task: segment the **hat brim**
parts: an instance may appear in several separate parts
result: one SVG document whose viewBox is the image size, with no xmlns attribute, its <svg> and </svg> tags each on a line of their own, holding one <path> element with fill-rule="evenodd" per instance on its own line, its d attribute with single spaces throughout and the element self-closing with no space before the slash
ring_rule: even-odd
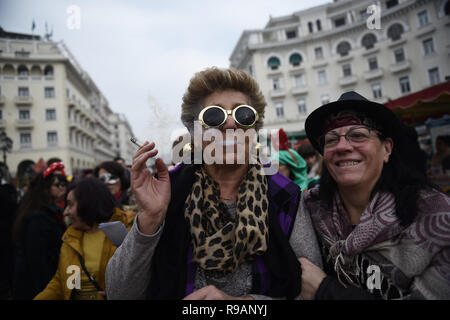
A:
<svg viewBox="0 0 450 320">
<path fill-rule="evenodd" d="M 378 103 L 366 100 L 342 100 L 329 103 L 322 106 L 313 111 L 307 118 L 305 122 L 305 129 L 307 136 L 311 143 L 317 151 L 323 154 L 323 150 L 320 149 L 319 139 L 325 132 L 326 120 L 332 115 L 345 110 L 353 110 L 358 112 L 362 112 L 384 127 L 383 134 L 387 137 L 389 137 L 396 141 L 400 135 L 402 124 L 398 117 L 387 107 Z"/>
</svg>

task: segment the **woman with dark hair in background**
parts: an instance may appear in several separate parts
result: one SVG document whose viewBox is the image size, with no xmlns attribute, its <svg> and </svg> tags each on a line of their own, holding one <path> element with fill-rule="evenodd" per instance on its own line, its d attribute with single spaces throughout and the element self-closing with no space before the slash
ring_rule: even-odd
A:
<svg viewBox="0 0 450 320">
<path fill-rule="evenodd" d="M 99 223 L 110 221 L 120 221 L 129 229 L 132 222 L 121 209 L 117 208 L 114 197 L 105 185 L 96 178 L 86 178 L 71 186 L 67 195 L 67 205 L 63 215 L 68 217 L 71 225 L 64 234 L 60 257 L 57 271 L 44 290 L 35 297 L 36 300 L 92 300 L 103 299 L 105 283 L 105 272 L 107 263 L 117 248 L 105 235 L 99 228 Z M 81 278 L 78 288 L 75 283 L 73 289 L 68 285 L 70 277 L 74 274 L 75 270 L 79 270 Z"/>
<path fill-rule="evenodd" d="M 52 165 L 34 178 L 19 205 L 13 233 L 13 238 L 16 246 L 13 291 L 13 299 L 32 299 L 37 293 L 43 289 L 56 271 L 62 235 L 66 227 L 63 221 L 62 209 L 56 204 L 64 199 L 67 183 L 63 163 Z"/>
<path fill-rule="evenodd" d="M 121 206 L 125 205 L 129 205 L 129 196 L 127 192 L 130 185 L 130 181 L 126 176 L 125 170 L 122 165 L 116 162 L 112 161 L 106 161 L 97 166 L 94 170 L 94 175 L 107 185 L 109 189 L 116 199 Z"/>
<path fill-rule="evenodd" d="M 11 177 L 7 165 L 0 161 L 0 244 L 0 300 L 7 300 L 12 298 L 12 285 L 14 261 L 13 256 L 12 232 L 14 219 L 17 208 L 17 190 L 11 182 Z"/>
<path fill-rule="evenodd" d="M 322 164 L 321 163 L 321 157 L 318 153 L 310 143 L 304 143 L 297 148 L 297 151 L 302 157 L 306 162 L 308 166 L 308 179 L 319 179 L 320 177 Z"/>
<path fill-rule="evenodd" d="M 302 296 L 306 299 L 450 299 L 450 198 L 437 190 L 428 182 L 423 171 L 418 169 L 415 159 L 411 159 L 411 152 L 416 148 L 410 144 L 403 125 L 392 111 L 383 105 L 369 101 L 354 91 L 344 93 L 337 101 L 322 106 L 310 114 L 305 123 L 306 132 L 313 146 L 323 155 L 324 164 L 319 187 L 308 190 L 303 198 L 303 207 L 311 217 L 321 245 L 324 262 L 324 271 L 302 257 Z"/>
</svg>

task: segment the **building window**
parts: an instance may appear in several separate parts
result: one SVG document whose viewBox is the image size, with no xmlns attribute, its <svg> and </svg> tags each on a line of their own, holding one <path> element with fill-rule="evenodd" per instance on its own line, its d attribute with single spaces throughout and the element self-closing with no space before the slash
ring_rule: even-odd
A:
<svg viewBox="0 0 450 320">
<path fill-rule="evenodd" d="M 403 48 L 399 48 L 394 51 L 395 62 L 397 63 L 401 63 L 401 62 L 405 61 L 405 57 L 404 50 Z"/>
<path fill-rule="evenodd" d="M 297 33 L 296 30 L 287 30 L 286 33 L 286 38 L 288 39 L 292 39 L 297 37 Z"/>
<path fill-rule="evenodd" d="M 372 49 L 377 41 L 377 40 L 375 35 L 371 33 L 367 34 L 362 38 L 362 46 L 363 46 L 367 49 Z"/>
<path fill-rule="evenodd" d="M 3 120 L 3 108 L 0 108 L 0 120 Z"/>
<path fill-rule="evenodd" d="M 301 99 L 302 100 L 297 100 L 297 105 L 299 114 L 307 114 L 307 110 L 305 100 Z"/>
<path fill-rule="evenodd" d="M 273 78 L 272 81 L 272 88 L 273 90 L 277 90 L 281 89 L 281 85 L 280 80 L 279 78 Z"/>
<path fill-rule="evenodd" d="M 318 76 L 318 84 L 323 85 L 327 83 L 327 79 L 326 70 L 319 70 L 317 74 Z"/>
<path fill-rule="evenodd" d="M 389 27 L 389 28 L 387 32 L 388 37 L 393 41 L 399 40 L 404 32 L 404 29 L 402 25 L 398 23 L 396 23 Z"/>
<path fill-rule="evenodd" d="M 53 68 L 51 65 L 47 65 L 44 70 L 44 75 L 47 76 L 52 76 L 54 75 Z"/>
<path fill-rule="evenodd" d="M 19 119 L 22 120 L 29 120 L 30 118 L 30 110 L 26 109 L 19 109 Z"/>
<path fill-rule="evenodd" d="M 325 94 L 321 95 L 321 103 L 322 105 L 327 104 L 330 102 L 330 99 L 328 94 Z"/>
<path fill-rule="evenodd" d="M 435 85 L 439 83 L 440 83 L 440 77 L 438 67 L 434 67 L 436 68 L 429 69 L 428 71 L 430 83 L 430 85 Z"/>
<path fill-rule="evenodd" d="M 435 52 L 434 43 L 432 38 L 430 38 L 423 41 L 423 45 L 424 55 L 429 55 Z"/>
<path fill-rule="evenodd" d="M 322 47 L 316 47 L 314 50 L 315 55 L 315 59 L 318 60 L 323 59 L 324 55 L 323 57 L 323 52 Z"/>
<path fill-rule="evenodd" d="M 32 146 L 32 138 L 31 133 L 20 133 L 20 148 L 22 149 L 31 148 Z"/>
<path fill-rule="evenodd" d="M 345 17 L 341 17 L 343 18 L 339 18 L 335 20 L 334 19 L 334 24 L 336 28 L 342 26 L 346 24 L 346 22 Z"/>
<path fill-rule="evenodd" d="M 348 77 L 352 75 L 351 66 L 350 64 L 346 64 L 342 65 L 343 76 L 346 77 Z"/>
<path fill-rule="evenodd" d="M 282 102 L 277 102 L 275 106 L 276 112 L 276 116 L 279 117 L 284 117 L 284 106 Z"/>
<path fill-rule="evenodd" d="M 54 109 L 46 109 L 46 120 L 56 120 L 56 110 Z"/>
<path fill-rule="evenodd" d="M 280 59 L 276 57 L 273 57 L 269 58 L 268 62 L 268 66 L 273 70 L 277 70 L 278 68 L 281 64 L 280 60 L 278 60 Z"/>
<path fill-rule="evenodd" d="M 344 56 L 348 55 L 349 51 L 351 50 L 351 46 L 349 42 L 345 41 L 344 41 L 340 43 L 339 44 L 337 47 L 337 51 L 340 56 Z"/>
<path fill-rule="evenodd" d="M 377 57 L 372 57 L 368 59 L 369 70 L 371 71 L 379 69 L 378 68 L 378 64 Z"/>
<path fill-rule="evenodd" d="M 450 1 L 447 1 L 446 6 L 445 4 L 444 12 L 446 16 L 450 16 Z"/>
<path fill-rule="evenodd" d="M 289 61 L 290 62 L 292 66 L 299 66 L 303 60 L 302 56 L 298 53 L 295 53 L 290 56 Z"/>
<path fill-rule="evenodd" d="M 21 64 L 18 68 L 18 75 L 21 76 L 28 76 L 29 74 L 28 68 L 26 66 L 22 65 Z"/>
<path fill-rule="evenodd" d="M 312 22 L 308 22 L 308 29 L 310 33 L 313 33 L 313 23 Z"/>
<path fill-rule="evenodd" d="M 371 89 L 372 89 L 373 97 L 374 99 L 378 99 L 382 97 L 382 91 L 381 84 L 379 83 L 375 83 L 377 84 L 372 84 Z"/>
<path fill-rule="evenodd" d="M 420 28 L 421 27 L 429 24 L 428 14 L 427 10 L 423 10 L 417 14 L 419 23 Z"/>
<path fill-rule="evenodd" d="M 304 76 L 303 74 L 298 74 L 300 75 L 294 75 L 294 86 L 297 87 L 303 87 L 305 85 Z"/>
<path fill-rule="evenodd" d="M 387 0 L 386 3 L 386 8 L 389 9 L 397 5 L 398 5 L 398 0 Z"/>
<path fill-rule="evenodd" d="M 57 132 L 55 131 L 49 131 L 51 132 L 47 132 L 47 143 L 49 147 L 54 147 L 58 145 L 58 141 Z"/>
<path fill-rule="evenodd" d="M 321 31 L 322 30 L 321 21 L 320 20 L 316 20 L 316 26 L 318 31 Z"/>
<path fill-rule="evenodd" d="M 27 87 L 19 87 L 18 90 L 18 96 L 23 97 L 29 97 L 29 88 Z"/>
<path fill-rule="evenodd" d="M 54 98 L 55 96 L 55 92 L 54 87 L 45 87 L 44 90 L 44 97 L 47 98 Z"/>
<path fill-rule="evenodd" d="M 26 51 L 23 49 L 20 51 L 16 51 L 14 52 L 15 56 L 15 57 L 24 58 L 29 58 L 30 54 L 30 52 Z"/>
<path fill-rule="evenodd" d="M 411 92 L 409 77 L 410 76 L 406 76 L 399 78 L 400 89 L 402 94 L 405 94 Z"/>
</svg>

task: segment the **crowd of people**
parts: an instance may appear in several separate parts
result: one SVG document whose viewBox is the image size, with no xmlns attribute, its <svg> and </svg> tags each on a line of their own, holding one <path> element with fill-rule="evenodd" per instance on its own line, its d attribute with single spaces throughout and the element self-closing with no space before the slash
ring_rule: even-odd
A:
<svg viewBox="0 0 450 320">
<path fill-rule="evenodd" d="M 90 170 L 83 170 L 82 175 L 75 177 L 66 175 L 64 163 L 57 159 L 50 159 L 46 163 L 42 158 L 34 167 L 34 173 L 22 193 L 4 179 L 1 185 L 2 220 L 2 245 L 1 249 L 2 261 L 2 270 L 0 284 L 0 296 L 1 300 L 62 299 L 91 299 L 97 296 L 98 291 L 93 283 L 100 284 L 103 289 L 106 265 L 116 248 L 113 244 L 98 227 L 101 222 L 120 221 L 129 230 L 137 211 L 132 197 L 128 196 L 131 192 L 130 187 L 130 175 L 127 167 L 123 163 L 123 159 L 118 157 L 112 161 L 107 161 Z M 82 262 L 87 265 L 92 274 L 93 284 L 90 277 L 80 271 L 80 289 L 69 290 L 66 284 L 67 279 L 70 275 L 67 268 L 72 265 L 82 266 Z M 104 299 L 101 293 L 98 298 Z"/>
<path fill-rule="evenodd" d="M 46 163 L 34 176 L 20 200 L 14 187 L 2 185 L 2 200 L 8 211 L 2 218 L 9 226 L 2 235 L 2 254 L 9 263 L 2 265 L 1 299 L 71 300 L 112 299 L 260 300 L 265 299 L 331 300 L 450 299 L 450 198 L 440 187 L 432 183 L 418 144 L 395 114 L 383 105 L 368 100 L 353 90 L 341 95 L 338 100 L 319 107 L 307 117 L 305 127 L 308 140 L 295 151 L 283 129 L 272 139 L 277 152 L 270 160 L 278 162 L 278 173 L 267 174 L 268 164 L 263 161 L 251 162 L 249 155 L 255 147 L 249 139 L 245 141 L 245 162 L 238 162 L 238 145 L 223 142 L 223 160 L 230 161 L 172 163 L 170 170 L 160 157 L 155 160 L 155 170 L 149 170 L 147 160 L 156 157 L 158 150 L 154 142 L 147 141 L 137 150 L 130 169 L 119 159 L 102 163 L 68 182 L 63 162 Z M 232 69 L 209 68 L 194 75 L 183 97 L 181 120 L 193 138 L 195 121 L 201 122 L 203 133 L 217 129 L 224 137 L 227 130 L 259 130 L 263 125 L 266 102 L 255 80 L 245 72 Z M 439 175 L 448 173 L 449 146 L 448 137 L 442 136 L 436 144 L 437 154 L 432 160 L 433 168 L 440 167 Z M 123 225 L 127 235 L 118 242 L 102 229 L 106 222 Z M 208 148 L 213 141 L 203 139 L 200 146 L 194 139 L 184 151 L 194 156 L 195 148 Z"/>
</svg>

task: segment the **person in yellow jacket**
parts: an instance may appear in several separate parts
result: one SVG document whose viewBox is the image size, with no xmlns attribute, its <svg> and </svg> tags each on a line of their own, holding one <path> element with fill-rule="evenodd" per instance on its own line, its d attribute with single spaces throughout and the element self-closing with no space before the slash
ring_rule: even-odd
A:
<svg viewBox="0 0 450 320">
<path fill-rule="evenodd" d="M 104 293 L 106 265 L 117 248 L 99 228 L 99 223 L 110 221 L 120 221 L 130 230 L 133 220 L 125 212 L 117 207 L 117 203 L 106 185 L 96 178 L 87 178 L 69 188 L 67 196 L 67 205 L 64 211 L 64 216 L 69 218 L 71 225 L 63 235 L 58 267 L 57 271 L 44 290 L 34 297 L 35 300 L 101 300 L 106 298 Z"/>
</svg>

